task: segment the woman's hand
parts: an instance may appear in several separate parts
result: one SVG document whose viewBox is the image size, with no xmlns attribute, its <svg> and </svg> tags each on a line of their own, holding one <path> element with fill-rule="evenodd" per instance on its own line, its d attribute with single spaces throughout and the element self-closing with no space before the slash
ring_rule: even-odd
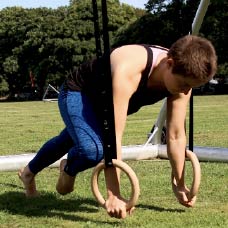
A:
<svg viewBox="0 0 228 228">
<path fill-rule="evenodd" d="M 175 182 L 174 184 L 174 180 L 172 180 L 172 188 L 175 195 L 180 204 L 181 204 L 186 207 L 193 207 L 196 201 L 196 196 L 190 196 L 190 190 L 185 186 L 177 186 Z"/>
<path fill-rule="evenodd" d="M 105 203 L 105 207 L 110 217 L 114 217 L 119 219 L 123 219 L 127 217 L 127 215 L 131 215 L 135 207 L 133 207 L 129 209 L 126 208 L 127 202 L 127 201 L 120 197 L 115 196 L 110 196 L 106 201 Z"/>
</svg>

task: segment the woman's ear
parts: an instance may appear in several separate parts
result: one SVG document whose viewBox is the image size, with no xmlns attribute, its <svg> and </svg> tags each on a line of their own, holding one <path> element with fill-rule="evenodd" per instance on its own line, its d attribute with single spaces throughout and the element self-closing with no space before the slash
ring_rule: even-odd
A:
<svg viewBox="0 0 228 228">
<path fill-rule="evenodd" d="M 173 59 L 172 58 L 168 58 L 166 62 L 168 69 L 172 68 L 174 63 Z"/>
</svg>

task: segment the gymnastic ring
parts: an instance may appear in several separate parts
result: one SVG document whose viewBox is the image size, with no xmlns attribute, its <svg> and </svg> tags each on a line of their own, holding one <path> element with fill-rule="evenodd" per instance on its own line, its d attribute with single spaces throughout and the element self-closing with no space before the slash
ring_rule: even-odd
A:
<svg viewBox="0 0 228 228">
<path fill-rule="evenodd" d="M 196 154 L 189 150 L 186 150 L 186 156 L 191 162 L 193 170 L 193 179 L 189 195 L 190 195 L 191 199 L 192 198 L 198 194 L 201 178 L 201 170 L 199 161 L 196 155 Z M 172 172 L 172 183 L 175 187 L 176 185 L 176 181 L 174 176 Z"/>
<path fill-rule="evenodd" d="M 126 209 L 129 209 L 136 205 L 140 192 L 139 184 L 138 179 L 135 173 L 131 168 L 131 167 L 124 162 L 120 160 L 114 159 L 112 159 L 113 166 L 119 168 L 124 172 L 125 172 L 130 180 L 131 184 L 131 195 L 130 200 L 127 200 Z M 98 180 L 100 172 L 106 167 L 104 161 L 101 161 L 94 169 L 92 175 L 91 182 L 91 186 L 93 194 L 101 206 L 105 208 L 105 200 L 101 194 L 99 190 L 98 184 Z"/>
</svg>

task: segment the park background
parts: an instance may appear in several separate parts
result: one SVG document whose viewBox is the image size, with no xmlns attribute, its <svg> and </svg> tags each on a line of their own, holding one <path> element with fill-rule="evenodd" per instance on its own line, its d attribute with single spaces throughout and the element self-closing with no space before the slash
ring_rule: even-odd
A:
<svg viewBox="0 0 228 228">
<path fill-rule="evenodd" d="M 73 66 L 77 66 L 82 62 L 95 55 L 95 43 L 93 23 L 92 5 L 90 0 L 70 0 L 68 6 L 59 7 L 55 9 L 42 7 L 43 8 L 32 8 L 12 7 L 4 8 L 0 12 L 0 98 L 11 100 L 41 100 L 46 87 L 49 83 L 56 88 L 60 86 Z M 145 5 L 145 9 L 135 8 L 127 4 L 121 3 L 117 0 L 108 0 L 109 31 L 111 46 L 115 47 L 126 44 L 139 43 L 157 44 L 169 48 L 171 44 L 183 35 L 188 34 L 191 30 L 191 25 L 195 15 L 199 2 L 198 0 L 184 1 L 179 0 L 173 1 L 149 1 Z M 196 90 L 196 94 L 208 93 L 225 94 L 228 90 L 228 65 L 227 61 L 228 49 L 227 42 L 228 38 L 227 25 L 226 27 L 228 3 L 227 1 L 212 1 L 207 12 L 199 35 L 210 39 L 214 45 L 216 49 L 218 57 L 218 71 L 215 77 L 216 83 L 209 84 L 203 89 Z"/>
<path fill-rule="evenodd" d="M 95 42 L 93 32 L 93 23 L 91 1 L 84 0 L 69 1 L 69 6 L 65 6 L 54 9 L 41 7 L 28 9 L 20 7 L 3 8 L 0 12 L 0 93 L 2 101 L 0 105 L 0 126 L 1 130 L 0 145 L 0 155 L 7 155 L 29 153 L 35 153 L 45 141 L 59 133 L 64 126 L 58 111 L 57 102 L 42 102 L 43 95 L 49 83 L 58 89 L 73 65 L 77 65 L 95 54 Z M 141 193 L 137 207 L 133 216 L 121 221 L 109 217 L 106 213 L 98 204 L 92 195 L 90 188 L 91 169 L 78 175 L 74 193 L 64 197 L 57 194 L 55 190 L 55 184 L 58 177 L 58 170 L 47 168 L 37 176 L 37 185 L 41 195 L 36 199 L 26 199 L 23 193 L 23 188 L 17 176 L 17 172 L 2 172 L 0 176 L 0 227 L 46 227 L 149 227 L 228 227 L 228 167 L 226 163 L 216 162 L 201 162 L 202 180 L 197 202 L 195 208 L 191 209 L 184 208 L 176 202 L 170 184 L 170 168 L 169 161 L 161 159 L 157 159 L 150 161 L 127 161 L 136 173 L 140 182 Z M 198 88 L 194 91 L 198 96 L 194 96 L 194 145 L 228 148 L 228 125 L 227 64 L 227 31 L 228 1 L 211 1 L 199 35 L 211 39 L 217 50 L 219 68 L 215 78 L 218 83 L 209 84 L 204 88 Z M 121 3 L 116 0 L 109 0 L 108 5 L 110 22 L 109 29 L 112 47 L 130 43 L 142 43 L 157 44 L 169 47 L 171 43 L 181 36 L 189 33 L 199 2 L 194 0 L 186 1 L 148 1 L 145 9 L 137 8 Z M 142 144 L 147 140 L 147 136 L 156 120 L 161 106 L 161 101 L 153 106 L 145 107 L 136 114 L 128 118 L 127 126 L 124 136 L 124 145 Z M 129 185 L 127 177 L 123 177 L 121 183 L 123 195 L 129 196 Z M 191 185 L 191 165 L 186 161 L 186 176 L 187 186 Z M 100 187 L 104 188 L 101 176 Z M 187 115 L 187 127 L 189 120 Z"/>
</svg>

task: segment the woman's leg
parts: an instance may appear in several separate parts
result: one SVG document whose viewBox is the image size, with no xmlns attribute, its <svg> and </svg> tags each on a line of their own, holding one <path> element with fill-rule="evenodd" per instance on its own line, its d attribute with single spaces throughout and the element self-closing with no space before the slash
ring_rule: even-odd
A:
<svg viewBox="0 0 228 228">
<path fill-rule="evenodd" d="M 80 92 L 70 91 L 65 91 L 65 95 L 66 99 L 61 100 L 59 104 L 61 114 L 66 126 L 69 133 L 74 142 L 74 146 L 69 150 L 68 155 L 67 161 L 65 161 L 65 165 L 64 169 L 60 170 L 60 175 L 59 180 L 57 184 L 57 191 L 63 194 L 70 192 L 69 189 L 74 189 L 70 187 L 74 184 L 73 181 L 64 181 L 69 179 L 75 177 L 77 173 L 94 166 L 103 158 L 103 150 L 101 130 L 96 115 L 93 110 L 92 106 L 90 102 L 86 96 Z M 71 183 L 69 186 L 69 182 Z M 68 186 L 66 186 L 68 182 Z"/>
<path fill-rule="evenodd" d="M 65 155 L 73 145 L 73 141 L 70 136 L 66 128 L 59 134 L 59 135 L 51 139 L 44 144 L 33 159 L 29 162 L 28 166 L 32 173 L 36 174 L 42 170 L 55 162 Z"/>
<path fill-rule="evenodd" d="M 65 128 L 59 135 L 51 139 L 43 145 L 36 155 L 29 163 L 29 164 L 18 172 L 19 177 L 23 183 L 23 184 L 25 188 L 25 192 L 26 196 L 31 197 L 36 196 L 38 193 L 36 189 L 35 176 L 35 175 L 43 169 L 56 161 L 66 154 L 73 145 L 73 141 L 68 133 L 67 129 Z M 61 92 L 59 98 L 59 100 L 60 100 L 64 99 L 64 95 L 63 97 Z"/>
<path fill-rule="evenodd" d="M 53 163 L 58 160 L 67 153 L 69 149 L 73 146 L 73 142 L 70 136 L 65 128 L 59 135 L 51 139 L 43 145 L 34 158 L 31 160 L 27 166 L 20 170 L 18 174 L 25 188 L 25 193 L 27 197 L 33 197 L 38 195 L 38 193 L 36 189 L 36 185 L 35 180 L 34 178 L 36 174 Z"/>
</svg>

